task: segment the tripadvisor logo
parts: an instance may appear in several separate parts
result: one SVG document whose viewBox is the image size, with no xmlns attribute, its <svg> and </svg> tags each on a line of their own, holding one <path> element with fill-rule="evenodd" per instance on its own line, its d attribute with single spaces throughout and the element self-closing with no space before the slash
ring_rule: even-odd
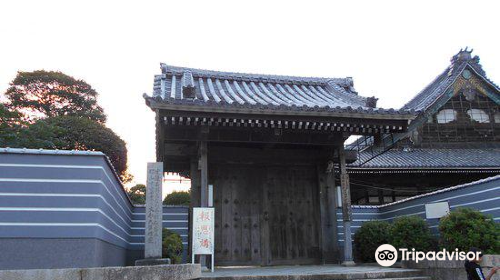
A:
<svg viewBox="0 0 500 280">
<path fill-rule="evenodd" d="M 391 266 L 395 264 L 398 258 L 398 253 L 396 249 L 396 248 L 389 244 L 383 244 L 378 247 L 375 253 L 375 258 L 378 264 L 382 266 L 387 267 Z"/>
<path fill-rule="evenodd" d="M 466 260 L 472 261 L 479 258 L 480 252 L 467 252 L 459 251 L 456 249 L 453 251 L 448 251 L 445 249 L 436 252 L 432 251 L 427 252 L 417 251 L 415 249 L 409 250 L 405 248 L 399 248 L 399 254 L 397 249 L 393 246 L 389 244 L 383 244 L 378 247 L 375 253 L 375 258 L 378 264 L 382 266 L 387 267 L 394 265 L 398 259 L 398 255 L 400 255 L 400 259 L 403 261 L 414 261 L 417 263 L 423 260 L 428 260 L 432 261 L 437 260 L 458 260 L 462 261 Z"/>
</svg>

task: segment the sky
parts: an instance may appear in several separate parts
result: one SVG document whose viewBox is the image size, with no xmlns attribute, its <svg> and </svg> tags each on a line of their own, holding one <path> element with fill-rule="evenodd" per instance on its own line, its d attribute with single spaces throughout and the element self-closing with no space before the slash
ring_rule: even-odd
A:
<svg viewBox="0 0 500 280">
<path fill-rule="evenodd" d="M 16 1 L 0 1 L 0 93 L 4 92 L 18 71 L 31 71 L 40 69 L 61 71 L 91 84 L 100 94 L 98 101 L 108 115 L 107 125 L 127 142 L 130 172 L 135 176 L 133 183 L 145 183 L 147 162 L 155 161 L 154 114 L 145 104 L 142 94 L 152 94 L 153 76 L 160 73 L 160 61 L 172 65 L 215 70 L 268 74 L 326 77 L 353 77 L 356 90 L 363 96 L 375 96 L 379 98 L 378 106 L 386 108 L 399 108 L 428 84 L 449 65 L 449 59 L 463 47 L 473 48 L 490 79 L 500 84 L 499 1 L 285 1 L 191 1 L 187 0 L 169 1 Z M 168 176 L 163 193 L 189 188 L 189 183 L 174 176 Z"/>
</svg>

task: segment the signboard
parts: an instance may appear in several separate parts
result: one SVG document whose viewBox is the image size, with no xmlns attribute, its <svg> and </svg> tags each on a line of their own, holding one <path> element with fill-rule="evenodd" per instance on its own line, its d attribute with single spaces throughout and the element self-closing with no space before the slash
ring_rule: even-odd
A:
<svg viewBox="0 0 500 280">
<path fill-rule="evenodd" d="M 194 255 L 211 255 L 212 263 L 212 270 L 213 272 L 214 254 L 214 208 L 198 208 L 194 207 L 193 210 L 193 221 L 192 244 L 192 259 L 194 264 Z"/>
<path fill-rule="evenodd" d="M 425 204 L 426 216 L 427 219 L 431 219 L 440 218 L 449 214 L 450 212 L 449 206 L 448 202 L 437 202 L 439 203 L 435 203 Z"/>
</svg>

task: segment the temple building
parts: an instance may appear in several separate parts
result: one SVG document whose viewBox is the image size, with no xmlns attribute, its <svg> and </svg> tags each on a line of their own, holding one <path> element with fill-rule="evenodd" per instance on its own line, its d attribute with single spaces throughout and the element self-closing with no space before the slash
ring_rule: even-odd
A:
<svg viewBox="0 0 500 280">
<path fill-rule="evenodd" d="M 349 178 L 346 167 L 357 159 L 356 151 L 345 151 L 345 142 L 352 134 L 380 138 L 387 134 L 406 133 L 408 123 L 414 116 L 412 110 L 376 109 L 376 98 L 360 96 L 354 88 L 352 78 L 312 78 L 232 73 L 177 67 L 161 64 L 161 75 L 155 76 L 153 94 L 144 96 L 146 103 L 156 114 L 156 139 L 157 161 L 163 162 L 165 172 L 177 172 L 191 179 L 192 207 L 207 206 L 212 202 L 215 209 L 215 265 L 256 265 L 307 264 L 342 261 L 348 263 L 352 261 L 350 230 L 351 216 Z M 340 247 L 336 239 L 338 223 L 344 225 L 346 240 Z M 336 209 L 342 200 L 343 215 L 341 223 L 336 220 Z"/>
<path fill-rule="evenodd" d="M 500 174 L 500 88 L 487 78 L 477 56 L 472 56 L 472 51 L 466 49 L 453 56 L 450 65 L 425 88 L 400 109 L 405 110 L 412 110 L 418 113 L 409 125 L 407 132 L 362 137 L 346 148 L 358 152 L 358 160 L 347 167 L 350 178 L 352 204 L 384 204 L 431 191 L 465 183 Z"/>
<path fill-rule="evenodd" d="M 393 202 L 420 194 L 500 174 L 500 88 L 487 78 L 478 58 L 466 49 L 453 56 L 451 63 L 434 81 L 399 110 L 376 108 L 377 98 L 363 97 L 354 90 L 352 78 L 310 78 L 221 72 L 161 65 L 162 74 L 155 76 L 153 96 L 144 95 L 147 104 L 156 114 L 156 139 L 157 161 L 163 162 L 165 172 L 176 172 L 191 179 L 192 207 L 215 206 L 215 265 L 260 265 L 305 264 L 352 261 L 351 232 L 351 204 L 378 205 Z M 342 207 L 342 219 L 336 220 L 336 210 Z"/>
</svg>

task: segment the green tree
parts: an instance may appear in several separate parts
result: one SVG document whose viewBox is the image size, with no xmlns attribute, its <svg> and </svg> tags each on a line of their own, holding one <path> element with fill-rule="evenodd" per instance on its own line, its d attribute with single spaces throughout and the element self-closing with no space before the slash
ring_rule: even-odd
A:
<svg viewBox="0 0 500 280">
<path fill-rule="evenodd" d="M 79 116 L 102 123 L 106 121 L 106 117 L 103 110 L 97 103 L 97 98 L 98 94 L 89 84 L 82 80 L 78 80 L 60 72 L 39 70 L 31 72 L 18 72 L 17 76 L 11 83 L 5 94 L 8 99 L 12 109 L 18 110 L 24 114 L 27 120 L 31 122 L 37 119 L 48 117 L 65 116 Z"/>
<path fill-rule="evenodd" d="M 190 191 L 174 191 L 166 196 L 163 201 L 164 206 L 165 205 L 189 205 L 190 203 Z"/>
<path fill-rule="evenodd" d="M 10 110 L 6 105 L 0 103 L 0 147 L 12 147 L 17 142 L 19 129 L 21 128 L 22 122 L 20 113 L 14 110 Z"/>
<path fill-rule="evenodd" d="M 436 243 L 430 231 L 428 226 L 425 221 L 421 217 L 415 216 L 404 216 L 395 219 L 392 225 L 391 229 L 390 240 L 390 244 L 397 248 L 406 248 L 410 249 L 414 248 L 418 251 L 428 251 L 432 249 Z"/>
<path fill-rule="evenodd" d="M 127 150 L 125 142 L 110 129 L 104 125 L 106 118 L 102 108 L 97 104 L 97 92 L 83 80 L 78 80 L 61 72 L 57 72 L 40 70 L 32 72 L 19 72 L 15 79 L 11 83 L 5 94 L 9 103 L 0 105 L 0 145 L 12 147 L 29 148 L 92 150 L 100 151 L 107 155 L 123 182 L 129 182 L 132 178 L 127 169 Z"/>
<path fill-rule="evenodd" d="M 389 243 L 390 232 L 391 228 L 391 224 L 385 221 L 368 221 L 363 223 L 359 229 L 355 232 L 354 239 L 356 258 L 365 262 L 375 262 L 375 253 L 377 249 L 380 245 Z"/>
<path fill-rule="evenodd" d="M 182 239 L 181 239 L 180 235 L 166 228 L 163 228 L 162 235 L 162 258 L 169 258 L 173 264 L 178 264 L 181 262 L 181 258 L 183 249 Z"/>
<path fill-rule="evenodd" d="M 127 149 L 124 141 L 110 129 L 103 124 L 81 117 L 74 117 L 63 116 L 59 117 L 47 118 L 45 121 L 49 124 L 61 129 L 63 130 L 59 138 L 64 142 L 64 146 L 56 148 L 66 149 L 89 150 L 93 150 L 100 151 L 107 155 L 116 170 L 121 177 L 123 181 L 129 181 L 127 171 Z"/>
<path fill-rule="evenodd" d="M 59 116 L 39 120 L 25 127 L 19 129 L 16 140 L 11 143 L 10 147 L 27 148 L 35 148 L 71 150 L 91 150 L 100 151 L 107 155 L 120 178 L 124 182 L 129 182 L 132 178 L 127 169 L 127 150 L 125 142 L 110 129 L 103 124 L 82 117 L 64 116 Z"/>
<path fill-rule="evenodd" d="M 136 185 L 130 188 L 127 192 L 130 198 L 134 204 L 145 204 L 146 196 L 146 186 L 143 184 L 136 184 Z"/>
<path fill-rule="evenodd" d="M 480 248 L 485 253 L 497 254 L 500 253 L 500 224 L 496 223 L 491 216 L 482 213 L 476 210 L 469 208 L 459 208 L 441 219 L 439 225 L 441 245 L 448 250 L 455 250 L 456 248 L 462 251 L 467 251 L 472 247 Z"/>
</svg>

